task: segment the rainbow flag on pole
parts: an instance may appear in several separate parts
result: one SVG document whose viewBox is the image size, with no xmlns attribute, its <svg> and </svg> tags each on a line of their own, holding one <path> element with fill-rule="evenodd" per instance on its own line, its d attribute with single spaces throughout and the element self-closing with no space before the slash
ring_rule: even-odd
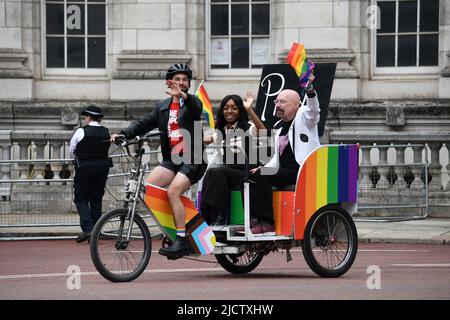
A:
<svg viewBox="0 0 450 320">
<path fill-rule="evenodd" d="M 306 51 L 303 44 L 301 44 L 294 42 L 288 54 L 287 58 L 287 62 L 293 67 L 297 74 L 299 78 L 301 87 L 306 87 L 308 80 L 309 75 L 311 74 L 315 66 L 313 62 L 307 60 Z"/>
<path fill-rule="evenodd" d="M 201 101 L 203 105 L 203 114 L 205 114 L 207 123 L 210 128 L 215 128 L 215 124 L 212 106 L 209 98 L 202 81 L 199 87 L 195 93 L 195 97 L 196 95 Z"/>
</svg>

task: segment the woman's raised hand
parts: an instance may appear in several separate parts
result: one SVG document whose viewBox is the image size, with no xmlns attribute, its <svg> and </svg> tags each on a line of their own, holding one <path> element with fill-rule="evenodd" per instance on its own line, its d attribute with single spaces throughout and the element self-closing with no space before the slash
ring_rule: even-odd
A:
<svg viewBox="0 0 450 320">
<path fill-rule="evenodd" d="M 254 94 L 250 91 L 247 91 L 243 99 L 244 106 L 247 112 L 250 108 L 251 109 L 252 104 L 255 98 Z"/>
</svg>

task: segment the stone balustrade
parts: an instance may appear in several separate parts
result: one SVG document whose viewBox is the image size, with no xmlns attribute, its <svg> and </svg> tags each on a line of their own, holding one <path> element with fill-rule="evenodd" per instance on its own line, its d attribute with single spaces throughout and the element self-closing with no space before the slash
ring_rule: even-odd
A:
<svg viewBox="0 0 450 320">
<path fill-rule="evenodd" d="M 448 210 L 444 207 L 450 204 L 449 191 L 450 187 L 449 178 L 450 165 L 448 159 L 450 136 L 450 132 L 432 131 L 397 132 L 377 131 L 339 131 L 330 130 L 327 143 L 357 143 L 361 145 L 360 158 L 360 170 L 359 183 L 362 205 L 373 203 L 392 203 L 395 197 L 404 199 L 407 190 L 412 197 L 425 197 L 430 196 L 430 204 Z M 24 192 L 23 188 L 35 188 L 39 182 L 43 193 L 51 180 L 51 187 L 59 189 L 53 185 L 62 185 L 67 179 L 73 178 L 73 167 L 68 155 L 68 144 L 74 130 L 21 130 L 0 130 L 0 196 L 5 200 L 10 199 L 11 194 Z M 160 155 L 152 152 L 145 160 L 149 162 L 150 166 L 154 166 L 158 163 Z M 155 141 L 146 147 L 147 151 L 159 149 L 159 142 Z M 123 186 L 123 181 L 117 180 L 110 185 L 118 190 Z M 32 186 L 21 183 L 1 182 L 1 181 L 34 181 Z M 117 165 L 111 170 L 112 174 L 121 173 L 122 166 Z M 62 188 L 68 188 L 67 194 L 72 193 L 71 184 Z M 425 165 L 424 159 L 428 159 L 428 170 L 424 171 Z M 383 195 L 382 199 L 374 192 L 389 191 L 378 193 Z M 118 164 L 120 158 L 113 160 Z M 425 180 L 430 183 L 424 185 Z M 110 151 L 115 154 L 115 149 Z"/>
<path fill-rule="evenodd" d="M 395 132 L 377 131 L 340 131 L 330 133 L 330 143 L 357 143 L 361 146 L 360 151 L 360 161 L 359 184 L 360 196 L 359 202 L 361 206 L 367 205 L 371 207 L 377 206 L 381 208 L 388 208 L 390 204 L 403 202 L 402 207 L 426 207 L 427 213 L 431 213 L 437 216 L 441 215 L 448 216 L 448 210 L 450 206 L 449 157 L 450 132 L 434 131 Z"/>
</svg>

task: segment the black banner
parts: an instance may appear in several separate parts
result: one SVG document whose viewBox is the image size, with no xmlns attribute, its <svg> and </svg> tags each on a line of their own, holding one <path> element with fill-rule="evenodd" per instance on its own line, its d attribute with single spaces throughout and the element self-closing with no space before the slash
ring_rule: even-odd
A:
<svg viewBox="0 0 450 320">
<path fill-rule="evenodd" d="M 293 68 L 287 64 L 270 64 L 264 66 L 261 76 L 256 105 L 256 112 L 268 129 L 273 128 L 273 125 L 280 120 L 274 114 L 274 101 L 279 93 L 285 89 L 291 89 L 297 91 L 303 100 L 303 92 L 299 85 L 299 79 Z M 318 96 L 321 110 L 320 121 L 318 126 L 319 132 L 319 136 L 322 136 L 327 116 L 331 93 L 333 85 L 336 67 L 336 63 L 321 63 L 315 65 L 314 71 L 315 77 L 313 84 Z"/>
</svg>

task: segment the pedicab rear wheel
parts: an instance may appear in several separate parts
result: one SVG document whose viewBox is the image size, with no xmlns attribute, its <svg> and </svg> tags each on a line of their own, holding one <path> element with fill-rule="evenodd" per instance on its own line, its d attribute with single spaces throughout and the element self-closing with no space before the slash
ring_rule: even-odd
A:
<svg viewBox="0 0 450 320">
<path fill-rule="evenodd" d="M 264 256 L 263 252 L 250 251 L 246 251 L 241 253 L 235 254 L 219 254 L 215 255 L 216 259 L 221 266 L 227 271 L 234 274 L 244 274 L 250 272 L 256 268 L 262 260 Z"/>
<path fill-rule="evenodd" d="M 313 215 L 306 226 L 304 237 L 302 243 L 303 255 L 309 267 L 318 275 L 324 277 L 339 277 L 348 271 L 352 265 L 355 259 L 358 245 L 357 230 L 352 218 L 343 208 L 336 206 L 330 206 L 320 210 Z"/>
</svg>

